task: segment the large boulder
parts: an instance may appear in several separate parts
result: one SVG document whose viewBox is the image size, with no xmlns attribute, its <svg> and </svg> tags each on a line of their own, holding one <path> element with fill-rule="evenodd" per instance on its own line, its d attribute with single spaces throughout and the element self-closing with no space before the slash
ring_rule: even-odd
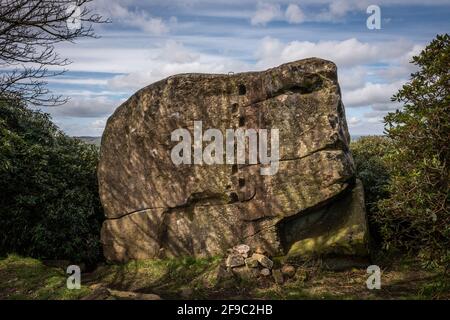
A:
<svg viewBox="0 0 450 320">
<path fill-rule="evenodd" d="M 245 243 L 253 247 L 263 247 L 270 255 L 286 255 L 295 243 L 302 240 L 303 230 L 296 235 L 295 221 L 327 208 L 334 202 L 349 194 L 355 183 L 353 162 L 349 149 L 349 136 L 334 63 L 315 58 L 289 63 L 266 71 L 225 75 L 195 74 L 175 75 L 141 89 L 119 107 L 108 120 L 102 139 L 100 160 L 98 171 L 100 194 L 106 217 L 102 230 L 102 240 L 106 259 L 117 261 L 172 256 L 208 256 L 222 254 L 236 244 Z M 172 148 L 179 143 L 171 140 L 171 132 L 182 127 L 194 132 L 194 121 L 202 121 L 203 131 L 210 128 L 218 129 L 225 134 L 225 129 L 279 129 L 279 170 L 273 175 L 261 175 L 262 164 L 175 164 L 171 158 Z M 322 224 L 318 221 L 307 228 L 320 232 Z M 333 210 L 327 209 L 325 214 L 316 215 L 322 220 Z M 365 221 L 364 208 L 360 208 L 360 221 Z M 340 206 L 338 214 L 345 216 L 348 212 Z"/>
</svg>

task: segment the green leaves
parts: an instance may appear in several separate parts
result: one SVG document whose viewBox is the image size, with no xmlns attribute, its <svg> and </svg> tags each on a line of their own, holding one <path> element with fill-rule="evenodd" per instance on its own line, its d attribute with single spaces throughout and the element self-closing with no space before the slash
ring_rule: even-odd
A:
<svg viewBox="0 0 450 320">
<path fill-rule="evenodd" d="M 21 105 L 13 105 L 2 102 L 0 108 L 0 254 L 12 252 L 44 259 L 67 259 L 76 262 L 82 261 L 93 262 L 102 257 L 99 237 L 103 215 L 98 193 L 96 174 L 98 151 L 95 147 L 64 135 L 51 121 L 48 115 L 28 109 Z"/>
<path fill-rule="evenodd" d="M 355 142 L 351 142 L 351 149 L 356 167 L 357 177 L 363 182 L 364 188 L 367 216 L 368 214 L 369 225 L 372 237 L 378 243 L 382 241 L 381 235 L 384 229 L 382 224 L 379 224 L 375 217 L 377 210 L 377 203 L 388 196 L 387 187 L 390 177 L 390 170 L 385 158 L 388 151 L 391 147 L 391 140 L 383 136 L 368 136 L 361 138 Z"/>
<path fill-rule="evenodd" d="M 394 101 L 404 102 L 403 110 L 390 113 L 385 117 L 385 130 L 392 143 L 384 159 L 391 172 L 391 176 L 387 189 L 389 196 L 378 202 L 375 217 L 378 223 L 383 225 L 382 235 L 385 247 L 394 247 L 412 252 L 431 261 L 442 263 L 448 259 L 447 250 L 450 246 L 450 238 L 447 231 L 450 225 L 450 175 L 449 171 L 450 145 L 450 36 L 446 34 L 437 36 L 412 62 L 420 68 L 412 76 L 409 82 L 401 88 L 393 98 Z"/>
</svg>

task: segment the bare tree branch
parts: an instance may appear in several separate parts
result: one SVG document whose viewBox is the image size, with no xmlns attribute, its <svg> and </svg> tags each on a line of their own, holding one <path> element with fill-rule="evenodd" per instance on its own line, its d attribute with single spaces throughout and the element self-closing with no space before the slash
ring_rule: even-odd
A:
<svg viewBox="0 0 450 320">
<path fill-rule="evenodd" d="M 63 67 L 69 65 L 70 61 L 59 56 L 55 50 L 54 45 L 61 42 L 74 42 L 77 38 L 96 37 L 93 31 L 93 24 L 111 22 L 92 11 L 89 7 L 91 0 L 0 0 L 0 99 L 21 99 L 27 103 L 36 105 L 55 106 L 66 102 L 65 98 L 51 94 L 47 87 L 46 78 L 56 76 L 65 72 L 66 70 L 57 71 L 49 70 L 49 68 Z M 74 27 L 70 24 L 74 21 L 79 24 Z"/>
</svg>

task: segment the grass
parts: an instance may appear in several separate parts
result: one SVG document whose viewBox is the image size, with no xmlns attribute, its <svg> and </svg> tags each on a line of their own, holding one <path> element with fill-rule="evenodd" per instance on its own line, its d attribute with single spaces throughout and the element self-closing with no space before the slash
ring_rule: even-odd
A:
<svg viewBox="0 0 450 320">
<path fill-rule="evenodd" d="M 67 275 L 60 269 L 47 267 L 38 260 L 30 258 L 23 258 L 16 255 L 10 255 L 0 261 L 0 279 L 3 279 L 0 283 L 0 299 L 55 299 L 59 300 L 72 299 L 78 299 L 83 296 L 87 295 L 90 291 L 87 287 L 82 286 L 80 290 L 69 290 L 66 286 Z"/>
<path fill-rule="evenodd" d="M 413 262 L 399 260 L 382 269 L 382 290 L 367 290 L 365 283 L 367 276 L 365 269 L 354 269 L 337 272 L 324 270 L 321 265 L 299 266 L 300 270 L 294 278 L 288 280 L 282 285 L 277 285 L 269 278 L 254 280 L 237 280 L 234 276 L 218 279 L 217 274 L 224 270 L 221 266 L 221 257 L 205 259 L 182 258 L 176 259 L 133 261 L 125 264 L 101 265 L 93 272 L 81 275 L 82 288 L 78 290 L 66 289 L 67 276 L 64 270 L 43 265 L 39 260 L 10 255 L 0 260 L 0 299 L 70 299 L 93 298 L 93 292 L 99 287 L 139 293 L 152 293 L 160 295 L 164 299 L 192 298 L 197 299 L 238 299 L 242 298 L 259 299 L 450 299 L 450 277 L 441 272 L 426 270 Z"/>
<path fill-rule="evenodd" d="M 214 270 L 220 264 L 221 258 L 219 257 L 200 259 L 196 259 L 187 257 L 175 259 L 132 261 L 125 264 L 107 265 L 101 266 L 92 274 L 87 277 L 88 283 L 93 283 L 100 282 L 110 288 L 127 291 L 134 291 L 142 293 L 155 293 L 160 295 L 165 298 L 179 298 L 181 289 L 188 287 L 201 294 L 200 292 L 202 288 L 198 288 L 197 280 L 203 275 Z"/>
<path fill-rule="evenodd" d="M 419 290 L 418 297 L 422 299 L 450 299 L 450 275 L 440 275 L 428 283 L 424 284 Z"/>
</svg>

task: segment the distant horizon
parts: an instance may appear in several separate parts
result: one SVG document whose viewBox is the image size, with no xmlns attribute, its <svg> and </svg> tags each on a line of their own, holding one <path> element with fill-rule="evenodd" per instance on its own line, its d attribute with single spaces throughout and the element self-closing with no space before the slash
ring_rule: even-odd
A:
<svg viewBox="0 0 450 320">
<path fill-rule="evenodd" d="M 79 139 L 89 144 L 93 144 L 99 146 L 100 146 L 102 136 L 70 136 L 73 138 Z M 350 141 L 358 141 L 360 138 L 370 136 L 387 136 L 384 134 L 372 134 L 368 135 L 350 135 Z"/>
<path fill-rule="evenodd" d="M 77 136 L 71 135 L 71 137 L 80 138 L 101 138 L 102 136 L 103 135 L 97 136 L 91 136 L 87 135 L 83 136 L 85 135 Z M 362 134 L 363 135 L 351 135 L 351 137 L 361 137 L 373 135 L 380 136 L 385 136 L 385 134 L 370 134 L 366 135 Z"/>
</svg>

